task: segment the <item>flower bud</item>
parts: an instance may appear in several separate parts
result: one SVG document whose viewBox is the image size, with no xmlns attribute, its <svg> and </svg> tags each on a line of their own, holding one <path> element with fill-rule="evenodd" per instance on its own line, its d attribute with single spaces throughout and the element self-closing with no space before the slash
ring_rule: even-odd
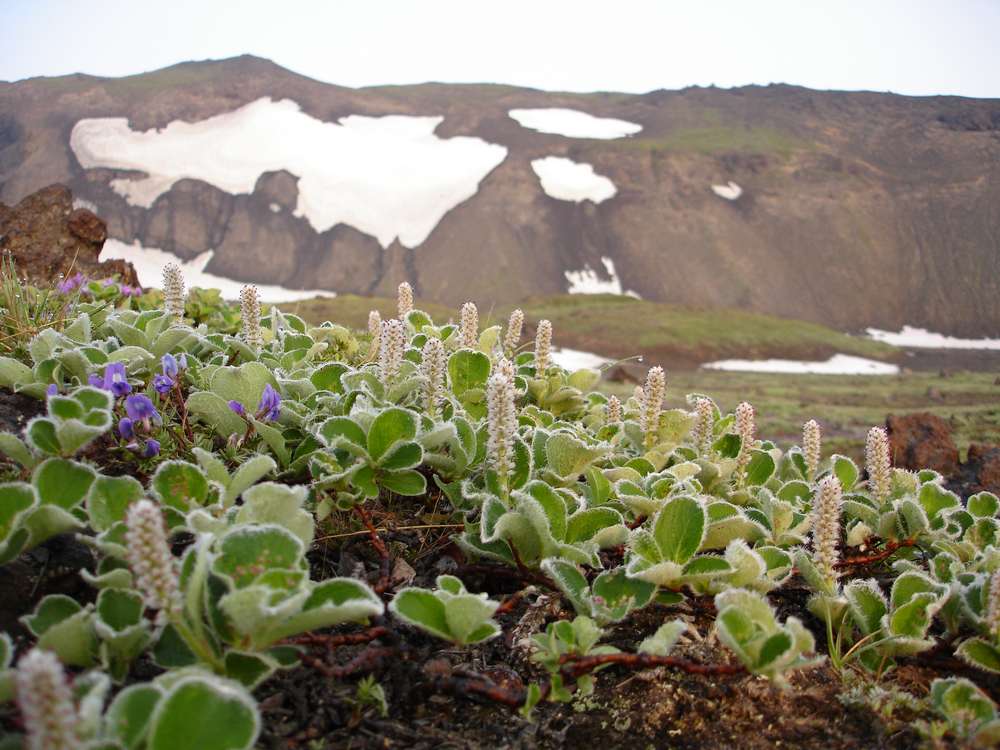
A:
<svg viewBox="0 0 1000 750">
<path fill-rule="evenodd" d="M 80 746 L 77 730 L 79 719 L 74 703 L 72 690 L 61 664 L 54 653 L 36 648 L 32 649 L 19 660 L 14 678 L 17 703 L 21 711 L 26 732 L 26 747 L 30 750 L 73 750 Z"/>
<path fill-rule="evenodd" d="M 476 305 L 472 302 L 467 302 L 461 307 L 460 328 L 461 346 L 466 348 L 477 349 L 479 344 L 479 333 L 478 328 L 479 324 L 478 311 Z"/>
<path fill-rule="evenodd" d="M 397 302 L 398 316 L 400 320 L 404 320 L 407 314 L 413 310 L 413 293 L 411 285 L 405 281 L 398 284 L 397 297 Z"/>
<path fill-rule="evenodd" d="M 174 263 L 168 263 L 163 267 L 162 275 L 165 310 L 167 314 L 183 318 L 185 310 L 185 290 L 183 274 L 179 266 Z"/>
<path fill-rule="evenodd" d="M 541 320 L 536 331 L 534 364 L 536 375 L 540 377 L 544 376 L 551 364 L 552 323 L 547 320 Z"/>
</svg>

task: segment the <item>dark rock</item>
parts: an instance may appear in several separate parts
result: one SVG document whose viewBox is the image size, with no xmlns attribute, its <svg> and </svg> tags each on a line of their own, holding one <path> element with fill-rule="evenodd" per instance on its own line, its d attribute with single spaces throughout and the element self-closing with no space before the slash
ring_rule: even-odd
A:
<svg viewBox="0 0 1000 750">
<path fill-rule="evenodd" d="M 913 470 L 928 468 L 935 470 L 946 476 L 950 476 L 957 472 L 959 465 L 959 453 L 951 435 L 951 428 L 945 420 L 930 413 L 917 413 L 903 416 L 889 416 L 886 421 L 893 463 L 897 467 Z"/>
<path fill-rule="evenodd" d="M 72 209 L 72 193 L 65 185 L 53 184 L 25 198 L 14 207 L 0 205 L 0 251 L 10 252 L 19 272 L 33 283 L 48 283 L 78 271 L 91 278 L 104 278 L 117 275 L 127 284 L 138 285 L 138 280 L 131 264 L 120 260 L 100 262 L 98 258 L 107 237 L 107 228 L 104 221 L 87 209 Z"/>
<path fill-rule="evenodd" d="M 958 472 L 949 478 L 946 486 L 963 497 L 967 497 L 978 492 L 985 491 L 1000 495 L 1000 445 L 972 443 L 969 448 L 966 462 L 962 464 Z"/>
<path fill-rule="evenodd" d="M 44 403 L 38 399 L 22 394 L 16 393 L 0 387 L 0 432 L 9 432 L 19 436 L 27 423 L 31 418 L 45 411 Z"/>
</svg>

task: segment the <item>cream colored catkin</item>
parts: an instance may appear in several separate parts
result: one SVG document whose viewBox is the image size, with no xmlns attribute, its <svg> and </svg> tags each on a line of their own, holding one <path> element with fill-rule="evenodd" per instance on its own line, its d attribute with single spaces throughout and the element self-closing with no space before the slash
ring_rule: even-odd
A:
<svg viewBox="0 0 1000 750">
<path fill-rule="evenodd" d="M 461 346 L 465 348 L 477 349 L 479 344 L 479 319 L 477 306 L 472 302 L 465 302 L 461 308 L 460 321 L 460 334 Z"/>
<path fill-rule="evenodd" d="M 711 400 L 704 397 L 698 397 L 694 403 L 694 423 L 691 431 L 693 444 L 700 454 L 707 454 L 711 450 L 714 425 L 714 408 Z"/>
<path fill-rule="evenodd" d="M 423 378 L 423 398 L 425 411 L 431 418 L 436 418 L 439 411 L 438 406 L 443 398 L 447 363 L 447 356 L 441 340 L 436 338 L 429 338 L 422 349 L 422 359 L 420 367 L 420 371 Z"/>
<path fill-rule="evenodd" d="M 380 337 L 379 364 L 381 379 L 384 385 L 388 386 L 392 384 L 399 375 L 406 348 L 406 334 L 404 324 L 396 318 L 382 322 Z"/>
<path fill-rule="evenodd" d="M 248 346 L 255 350 L 259 349 L 263 343 L 263 336 L 261 326 L 261 306 L 257 286 L 247 285 L 240 290 L 241 314 L 241 334 L 243 339 Z"/>
<path fill-rule="evenodd" d="M 735 417 L 737 432 L 741 440 L 741 445 L 737 460 L 737 473 L 742 474 L 746 469 L 750 461 L 751 453 L 755 440 L 755 415 L 753 406 L 748 402 L 740 402 L 735 411 Z"/>
<path fill-rule="evenodd" d="M 513 450 L 517 424 L 514 384 L 507 371 L 499 369 L 488 378 L 486 391 L 487 409 L 487 455 L 489 463 L 496 472 L 504 487 L 513 465 Z"/>
<path fill-rule="evenodd" d="M 510 315 L 503 342 L 503 347 L 504 351 L 507 356 L 513 356 L 519 344 L 524 321 L 524 312 L 520 309 L 515 309 Z"/>
<path fill-rule="evenodd" d="M 987 629 L 994 639 L 1000 640 L 1000 568 L 997 568 L 991 575 L 988 594 L 986 620 Z"/>
<path fill-rule="evenodd" d="M 127 561 L 135 579 L 136 587 L 142 594 L 147 607 L 157 610 L 160 623 L 179 613 L 181 605 L 177 564 L 169 545 L 164 517 L 158 506 L 148 499 L 142 499 L 128 507 L 126 516 L 125 547 Z"/>
<path fill-rule="evenodd" d="M 605 407 L 605 419 L 607 424 L 619 424 L 622 420 L 622 404 L 617 396 L 613 395 L 608 397 Z"/>
<path fill-rule="evenodd" d="M 178 265 L 174 263 L 168 263 L 162 268 L 162 279 L 165 311 L 168 315 L 172 315 L 183 319 L 185 311 L 185 287 L 183 273 Z"/>
<path fill-rule="evenodd" d="M 380 350 L 380 346 L 382 323 L 381 315 L 378 310 L 370 310 L 368 318 L 368 330 L 370 337 L 370 341 L 368 357 L 369 360 L 375 360 Z"/>
<path fill-rule="evenodd" d="M 29 750 L 74 750 L 81 745 L 78 733 L 79 717 L 74 703 L 73 692 L 61 663 L 52 652 L 35 647 L 30 650 L 19 660 L 14 677 L 15 698 L 22 715 L 26 736 L 25 747 Z"/>
<path fill-rule="evenodd" d="M 534 365 L 537 376 L 543 376 L 551 365 L 551 350 L 553 329 L 550 320 L 540 320 L 536 331 L 535 344 Z"/>
<path fill-rule="evenodd" d="M 398 316 L 400 320 L 404 320 L 409 313 L 414 309 L 414 304 L 413 291 L 411 285 L 405 281 L 398 284 L 397 295 L 397 306 Z"/>
<path fill-rule="evenodd" d="M 892 475 L 889 440 L 885 429 L 881 427 L 873 427 L 868 432 L 866 442 L 866 466 L 869 477 L 869 487 L 876 500 L 881 503 L 887 500 L 891 491 Z"/>
<path fill-rule="evenodd" d="M 666 385 L 665 373 L 662 367 L 654 366 L 648 370 L 640 404 L 640 426 L 644 436 L 644 444 L 647 449 L 652 448 L 658 440 L 659 424 Z"/>
<path fill-rule="evenodd" d="M 841 532 L 842 488 L 838 479 L 832 475 L 823 478 L 818 484 L 812 512 L 812 539 L 813 561 L 824 578 L 831 586 L 835 585 L 839 574 L 836 568 L 839 558 L 839 547 Z"/>
<path fill-rule="evenodd" d="M 817 421 L 811 419 L 803 425 L 803 434 L 802 445 L 803 455 L 806 465 L 807 475 L 807 479 L 811 480 L 815 479 L 821 458 L 821 428 Z"/>
</svg>

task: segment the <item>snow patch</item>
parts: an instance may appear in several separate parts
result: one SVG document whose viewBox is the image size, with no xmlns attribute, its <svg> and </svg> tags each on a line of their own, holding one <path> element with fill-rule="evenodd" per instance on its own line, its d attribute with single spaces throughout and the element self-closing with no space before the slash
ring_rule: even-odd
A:
<svg viewBox="0 0 1000 750">
<path fill-rule="evenodd" d="M 597 117 L 582 111 L 563 108 L 542 108 L 538 109 L 512 109 L 507 114 L 523 127 L 545 133 L 575 138 L 614 139 L 632 135 L 641 131 L 642 125 L 618 119 Z"/>
<path fill-rule="evenodd" d="M 712 185 L 711 188 L 716 195 L 727 200 L 734 201 L 742 195 L 743 191 L 741 187 L 734 182 L 730 181 L 725 185 Z"/>
<path fill-rule="evenodd" d="M 342 222 L 374 237 L 386 248 L 397 238 L 406 248 L 421 245 L 446 213 L 477 193 L 479 182 L 506 158 L 507 148 L 472 137 L 439 138 L 434 132 L 444 117 L 383 116 L 346 116 L 334 123 L 321 121 L 302 112 L 298 103 L 288 99 L 277 101 L 264 97 L 235 110 L 193 123 L 174 121 L 161 130 L 132 131 L 126 118 L 93 118 L 80 120 L 71 132 L 70 145 L 83 168 L 100 167 L 146 172 L 145 178 L 112 180 L 111 187 L 133 205 L 148 207 L 180 178 L 200 179 L 232 194 L 250 194 L 262 173 L 284 169 L 299 177 L 296 216 L 305 216 L 316 231 L 323 232 Z"/>
<path fill-rule="evenodd" d="M 792 373 L 844 375 L 891 375 L 899 373 L 899 366 L 854 356 L 836 354 L 826 361 L 802 361 L 779 359 L 755 360 L 725 360 L 704 364 L 701 368 L 719 370 L 761 372 L 774 373 Z"/>
<path fill-rule="evenodd" d="M 181 268 L 187 288 L 197 287 L 219 289 L 224 299 L 237 300 L 241 288 L 249 282 L 240 282 L 205 272 L 206 268 L 213 255 L 212 249 L 202 253 L 192 260 L 183 261 L 172 253 L 155 248 L 145 248 L 137 241 L 131 245 L 115 239 L 107 239 L 98 260 L 123 259 L 132 263 L 136 270 L 140 284 L 144 287 L 159 288 L 162 283 L 162 268 L 173 261 Z M 256 284 L 262 303 L 287 302 L 318 297 L 335 297 L 334 293 L 323 290 L 293 290 L 275 285 Z"/>
<path fill-rule="evenodd" d="M 597 369 L 611 361 L 599 355 L 589 352 L 565 348 L 553 348 L 551 355 L 554 362 L 570 372 L 581 369 Z"/>
<path fill-rule="evenodd" d="M 533 160 L 531 164 L 533 170 L 539 178 L 543 191 L 551 197 L 562 200 L 577 202 L 591 200 L 596 204 L 614 196 L 617 190 L 612 181 L 606 177 L 595 173 L 592 165 L 585 163 L 578 163 L 566 158 L 550 156 Z"/>
<path fill-rule="evenodd" d="M 948 349 L 946 348 L 963 349 L 1000 349 L 1000 339 L 964 339 L 931 332 L 925 329 L 908 326 L 903 326 L 902 330 L 896 333 L 875 328 L 868 328 L 866 332 L 872 339 L 900 347 Z"/>
<path fill-rule="evenodd" d="M 640 298 L 635 291 L 623 291 L 620 279 L 617 275 L 612 258 L 602 257 L 601 260 L 610 279 L 604 281 L 587 263 L 582 270 L 568 270 L 563 273 L 570 285 L 567 291 L 571 294 L 608 294 L 625 295 Z"/>
<path fill-rule="evenodd" d="M 95 214 L 98 212 L 98 207 L 92 202 L 78 197 L 73 199 L 72 205 L 73 209 L 85 209 Z"/>
</svg>

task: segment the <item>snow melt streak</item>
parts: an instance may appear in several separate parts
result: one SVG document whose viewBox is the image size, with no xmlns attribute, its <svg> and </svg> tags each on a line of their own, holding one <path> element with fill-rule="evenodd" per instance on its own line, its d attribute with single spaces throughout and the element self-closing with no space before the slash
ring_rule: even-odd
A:
<svg viewBox="0 0 1000 750">
<path fill-rule="evenodd" d="M 545 133 L 575 138 L 614 139 L 632 135 L 641 131 L 642 125 L 618 119 L 596 117 L 582 111 L 562 108 L 543 108 L 539 109 L 513 109 L 507 113 L 523 127 Z"/>
<path fill-rule="evenodd" d="M 623 291 L 620 279 L 617 275 L 612 258 L 602 257 L 601 260 L 610 279 L 606 280 L 601 279 L 596 272 L 587 265 L 581 270 L 570 270 L 563 272 L 570 285 L 567 291 L 571 294 L 609 294 L 624 295 L 640 298 L 635 291 Z"/>
<path fill-rule="evenodd" d="M 838 354 L 823 362 L 776 359 L 760 360 L 726 360 L 703 364 L 702 367 L 707 369 L 756 372 L 846 375 L 890 375 L 899 373 L 899 366 L 848 355 Z"/>
<path fill-rule="evenodd" d="M 136 270 L 140 284 L 144 287 L 161 287 L 163 267 L 172 261 L 181 267 L 187 288 L 199 287 L 209 289 L 219 289 L 224 299 L 235 300 L 245 283 L 218 276 L 204 271 L 213 254 L 211 250 L 202 253 L 190 261 L 183 261 L 171 253 L 159 249 L 142 247 L 138 242 L 132 245 L 113 239 L 107 239 L 99 258 L 102 261 L 113 259 L 123 259 L 132 263 Z M 333 292 L 318 290 L 291 290 L 279 286 L 256 284 L 261 301 L 270 303 L 293 301 L 321 296 L 334 297 Z"/>
<path fill-rule="evenodd" d="M 181 178 L 200 179 L 230 193 L 251 193 L 261 173 L 285 169 L 299 177 L 297 216 L 304 216 L 319 233 L 343 222 L 375 237 L 386 248 L 394 239 L 411 248 L 423 243 L 446 212 L 476 194 L 479 182 L 506 158 L 507 148 L 472 137 L 439 138 L 433 133 L 443 117 L 386 116 L 382 117 L 347 116 L 332 124 L 306 115 L 294 101 L 263 98 L 238 109 L 194 123 L 175 121 L 162 130 L 132 131 L 126 118 L 96 118 L 80 120 L 71 133 L 70 144 L 82 166 L 143 171 L 147 178 L 112 180 L 112 187 L 134 205 L 147 207 Z"/>
<path fill-rule="evenodd" d="M 925 329 L 908 326 L 904 326 L 900 332 L 896 333 L 875 328 L 868 328 L 867 333 L 872 339 L 900 347 L 927 348 L 984 349 L 1000 349 L 1000 339 L 962 339 L 931 332 Z"/>
</svg>

